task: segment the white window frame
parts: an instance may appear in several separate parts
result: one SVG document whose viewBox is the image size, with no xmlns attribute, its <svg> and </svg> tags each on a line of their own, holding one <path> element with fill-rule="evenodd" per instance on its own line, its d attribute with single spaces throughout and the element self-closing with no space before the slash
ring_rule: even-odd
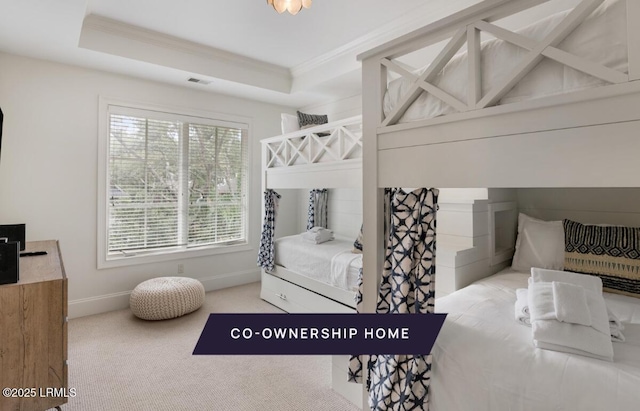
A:
<svg viewBox="0 0 640 411">
<path fill-rule="evenodd" d="M 101 269 L 198 257 L 255 250 L 249 241 L 252 237 L 253 226 L 250 197 L 253 185 L 252 172 L 252 123 L 251 118 L 212 112 L 126 101 L 99 96 L 98 145 L 98 202 L 97 241 L 97 268 Z M 107 250 L 108 244 L 108 213 L 107 204 L 109 197 L 109 188 L 108 184 L 109 172 L 109 115 L 111 107 L 117 111 L 120 107 L 131 112 L 138 110 L 152 111 L 169 116 L 174 119 L 184 116 L 202 118 L 205 122 L 247 129 L 247 161 L 246 212 L 245 242 L 228 245 L 206 245 L 189 248 L 174 248 L 138 254 L 118 255 L 109 255 Z"/>
</svg>

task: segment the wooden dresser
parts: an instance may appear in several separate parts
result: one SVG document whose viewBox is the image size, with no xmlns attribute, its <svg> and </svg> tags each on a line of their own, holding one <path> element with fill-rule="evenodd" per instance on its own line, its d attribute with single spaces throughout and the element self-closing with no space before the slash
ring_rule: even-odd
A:
<svg viewBox="0 0 640 411">
<path fill-rule="evenodd" d="M 0 411 L 42 411 L 67 403 L 68 388 L 67 369 L 67 280 L 58 243 L 57 241 L 41 241 L 37 242 L 27 242 L 26 251 L 46 251 L 48 255 L 24 257 L 20 258 L 19 282 L 15 284 L 0 285 L 0 389 L 10 388 L 30 390 L 19 392 L 19 397 L 7 397 L 3 394 L 0 395 Z"/>
</svg>

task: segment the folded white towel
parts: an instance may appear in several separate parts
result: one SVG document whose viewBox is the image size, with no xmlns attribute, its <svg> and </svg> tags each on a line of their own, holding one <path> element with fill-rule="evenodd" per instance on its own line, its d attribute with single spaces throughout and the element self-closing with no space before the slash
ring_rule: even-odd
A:
<svg viewBox="0 0 640 411">
<path fill-rule="evenodd" d="M 598 277 L 584 274 L 580 274 L 564 271 L 551 270 L 534 267 L 531 270 L 530 283 L 547 282 L 551 282 L 555 281 L 578 285 L 596 292 L 602 293 L 602 280 Z"/>
<path fill-rule="evenodd" d="M 528 289 L 517 289 L 516 292 L 517 298 L 515 308 L 515 317 L 518 322 L 529 327 L 531 326 L 530 314 L 528 304 Z M 609 328 L 612 342 L 625 342 L 625 337 L 622 332 L 624 330 L 624 326 L 610 309 L 607 307 L 609 323 Z"/>
<path fill-rule="evenodd" d="M 553 290 L 552 283 L 543 282 L 545 283 L 534 283 L 529 286 L 528 291 L 528 303 L 530 315 L 530 319 L 532 324 L 536 321 L 541 320 L 557 320 L 553 295 Z"/>
<path fill-rule="evenodd" d="M 311 242 L 318 244 L 329 241 L 333 240 L 335 238 L 333 232 L 324 228 L 320 227 L 314 227 L 314 228 L 301 234 L 302 239 L 306 241 Z M 314 231 L 312 230 L 317 229 Z"/>
<path fill-rule="evenodd" d="M 332 232 L 332 231 L 327 229 L 327 228 L 319 226 L 315 226 L 308 230 L 308 232 L 316 233 L 325 231 Z"/>
<path fill-rule="evenodd" d="M 610 333 L 612 341 L 617 342 L 625 342 L 625 338 L 622 332 L 624 330 L 624 326 L 613 312 L 607 306 L 609 325 Z"/>
<path fill-rule="evenodd" d="M 590 317 L 588 321 L 578 318 L 577 322 L 569 321 L 564 322 L 591 327 L 604 334 L 610 335 L 609 317 L 604 299 L 601 294 L 588 290 L 583 289 L 586 301 L 585 305 L 572 306 L 571 302 L 560 302 L 563 311 L 569 311 L 565 315 L 570 318 L 575 317 L 580 317 L 582 315 L 571 311 L 581 310 L 587 310 Z M 567 283 L 542 283 L 534 283 L 529 286 L 528 293 L 528 299 L 531 324 L 538 320 L 558 320 L 558 314 L 556 310 L 556 300 L 563 298 L 561 296 L 555 297 L 555 290 Z"/>
<path fill-rule="evenodd" d="M 590 356 L 596 358 L 613 361 L 613 348 L 610 336 L 599 332 L 593 328 L 575 324 L 562 323 L 555 320 L 539 320 L 532 323 L 532 332 L 534 343 L 537 347 L 557 351 L 567 352 Z"/>
<path fill-rule="evenodd" d="M 590 316 L 591 326 L 567 322 L 561 322 L 557 320 L 554 296 L 554 284 L 546 282 L 535 282 L 529 286 L 528 299 L 534 344 L 540 348 L 574 353 L 612 361 L 613 357 L 613 351 L 609 329 L 609 320 L 604 299 L 600 293 L 583 289 L 586 301 L 584 305 L 578 304 L 580 310 L 587 310 Z M 560 305 L 565 304 L 566 315 L 570 318 L 580 317 L 573 311 L 578 307 L 572 307 L 571 302 L 561 302 Z M 570 289 L 568 293 L 571 294 L 574 290 Z M 560 293 L 567 293 L 566 289 Z M 563 296 L 557 296 L 556 300 Z"/>
<path fill-rule="evenodd" d="M 583 287 L 572 284 L 552 281 L 553 297 L 556 316 L 558 321 L 588 326 L 592 326 L 592 321 L 585 291 Z"/>
<path fill-rule="evenodd" d="M 528 302 L 528 289 L 521 288 L 516 290 L 515 316 L 515 317 L 518 322 L 524 325 L 529 326 L 531 325 L 529 313 Z"/>
</svg>

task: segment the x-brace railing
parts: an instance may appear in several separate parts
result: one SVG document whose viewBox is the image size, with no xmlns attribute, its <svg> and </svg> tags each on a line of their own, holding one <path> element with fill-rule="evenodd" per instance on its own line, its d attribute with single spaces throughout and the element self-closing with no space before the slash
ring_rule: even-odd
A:
<svg viewBox="0 0 640 411">
<path fill-rule="evenodd" d="M 494 105 L 534 68 L 542 59 L 547 58 L 612 84 L 622 83 L 630 81 L 629 75 L 557 48 L 560 43 L 594 11 L 605 0 L 583 0 L 542 40 L 536 41 L 483 20 L 476 21 L 457 30 L 437 56 L 421 74 L 417 75 L 405 65 L 387 58 L 381 59 L 380 65 L 413 81 L 408 91 L 381 123 L 382 127 L 395 124 L 423 91 L 429 93 L 460 112 L 482 109 Z M 482 96 L 482 69 L 480 64 L 481 54 L 480 34 L 481 30 L 493 36 L 529 51 L 515 68 L 501 79 L 499 83 Z M 457 53 L 465 43 L 467 44 L 468 78 L 468 93 L 466 101 L 462 101 L 433 84 L 434 79 Z"/>
</svg>

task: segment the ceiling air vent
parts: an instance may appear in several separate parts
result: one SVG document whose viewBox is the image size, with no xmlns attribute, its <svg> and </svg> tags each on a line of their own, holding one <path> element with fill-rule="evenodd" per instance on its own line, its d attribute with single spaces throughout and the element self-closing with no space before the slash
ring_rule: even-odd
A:
<svg viewBox="0 0 640 411">
<path fill-rule="evenodd" d="M 211 81 L 204 80 L 192 77 L 189 77 L 187 81 L 189 82 L 196 83 L 204 85 L 207 85 L 211 83 Z"/>
</svg>

